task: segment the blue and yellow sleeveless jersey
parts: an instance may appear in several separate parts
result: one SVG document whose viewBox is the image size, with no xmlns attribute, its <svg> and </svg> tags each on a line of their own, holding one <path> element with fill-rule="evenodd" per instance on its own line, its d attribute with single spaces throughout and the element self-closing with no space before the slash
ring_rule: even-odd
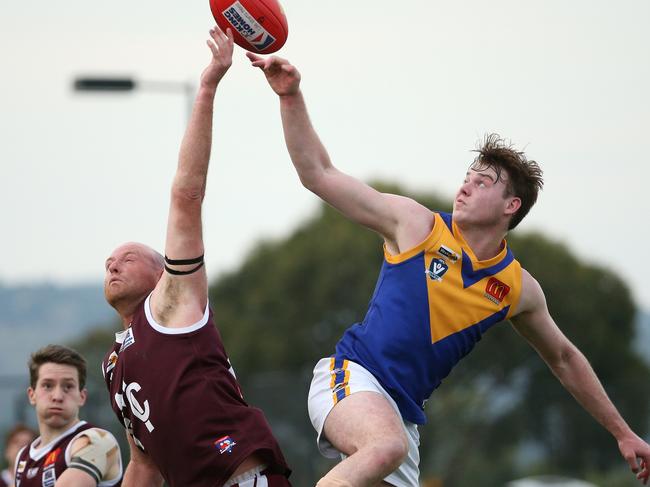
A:
<svg viewBox="0 0 650 487">
<path fill-rule="evenodd" d="M 491 260 L 479 261 L 465 241 L 449 213 L 435 213 L 434 227 L 428 237 L 416 247 L 397 255 L 390 255 L 384 247 L 384 262 L 364 321 L 348 329 L 336 346 L 335 361 L 339 363 L 346 359 L 358 363 L 371 372 L 396 402 L 404 419 L 417 424 L 425 424 L 424 403 L 456 364 L 469 352 L 491 326 L 512 316 L 518 302 L 521 286 L 521 267 L 504 241 L 501 252 Z"/>
</svg>

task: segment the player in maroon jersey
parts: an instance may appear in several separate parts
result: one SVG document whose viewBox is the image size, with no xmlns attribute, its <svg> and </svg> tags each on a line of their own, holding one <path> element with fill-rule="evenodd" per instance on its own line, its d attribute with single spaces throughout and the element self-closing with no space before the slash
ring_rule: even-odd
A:
<svg viewBox="0 0 650 487">
<path fill-rule="evenodd" d="M 119 486 L 122 476 L 122 466 L 119 447 L 114 437 L 108 432 L 79 419 L 79 409 L 86 402 L 87 392 L 85 388 L 86 362 L 76 351 L 57 345 L 49 345 L 32 354 L 29 364 L 30 374 L 29 400 L 36 410 L 40 436 L 20 450 L 16 458 L 15 471 L 15 487 L 108 487 Z"/>
<path fill-rule="evenodd" d="M 178 165 L 172 188 L 164 257 L 141 243 L 127 243 L 115 249 L 106 261 L 105 297 L 121 316 L 124 327 L 105 359 L 102 367 L 110 393 L 112 408 L 127 430 L 131 449 L 131 459 L 125 474 L 123 486 L 160 486 L 164 480 L 172 487 L 191 486 L 196 487 L 268 485 L 274 487 L 288 486 L 289 470 L 278 445 L 262 412 L 247 405 L 243 399 L 208 306 L 208 284 L 203 259 L 201 212 L 211 148 L 213 105 L 217 86 L 232 63 L 233 37 L 230 31 L 225 34 L 215 26 L 210 32 L 211 62 L 203 72 L 190 121 L 181 146 Z"/>
</svg>

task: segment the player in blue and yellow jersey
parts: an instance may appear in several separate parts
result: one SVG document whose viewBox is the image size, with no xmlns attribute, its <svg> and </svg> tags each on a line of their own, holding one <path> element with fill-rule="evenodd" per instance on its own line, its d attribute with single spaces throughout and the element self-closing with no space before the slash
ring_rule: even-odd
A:
<svg viewBox="0 0 650 487">
<path fill-rule="evenodd" d="M 562 333 L 549 314 L 541 286 L 514 258 L 503 237 L 529 212 L 543 183 L 540 167 L 494 134 L 487 137 L 455 197 L 452 214 L 433 212 L 410 198 L 379 192 L 335 168 L 311 124 L 300 88 L 300 74 L 288 61 L 276 57 L 264 58 L 248 53 L 253 66 L 262 68 L 270 85 L 279 97 L 287 149 L 303 185 L 354 221 L 379 233 L 384 239 L 384 263 L 364 321 L 349 328 L 338 343 L 334 356 L 322 359 L 315 367 L 308 402 L 311 420 L 318 433 L 319 449 L 326 455 L 344 459 L 319 481 L 318 487 L 369 487 L 383 483 L 400 487 L 418 486 L 419 439 L 416 425 L 425 423 L 424 403 L 459 360 L 468 354 L 486 331 L 499 321 L 510 319 L 519 333 L 535 348 L 569 392 L 616 438 L 621 453 L 641 481 L 646 484 L 650 475 L 650 447 L 630 429 L 611 402 L 585 357 Z"/>
</svg>

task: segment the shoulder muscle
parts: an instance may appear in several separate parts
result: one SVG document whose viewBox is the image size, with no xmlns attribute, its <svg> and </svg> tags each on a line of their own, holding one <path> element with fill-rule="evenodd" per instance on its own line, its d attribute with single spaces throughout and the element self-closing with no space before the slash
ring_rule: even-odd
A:
<svg viewBox="0 0 650 487">
<path fill-rule="evenodd" d="M 114 479 L 121 474 L 121 462 L 118 444 L 113 436 L 105 430 L 98 428 L 94 428 L 83 431 L 73 443 L 71 447 L 71 458 L 69 464 L 69 468 L 74 468 L 84 471 L 93 477 L 98 483 L 104 480 L 109 480 Z"/>
</svg>

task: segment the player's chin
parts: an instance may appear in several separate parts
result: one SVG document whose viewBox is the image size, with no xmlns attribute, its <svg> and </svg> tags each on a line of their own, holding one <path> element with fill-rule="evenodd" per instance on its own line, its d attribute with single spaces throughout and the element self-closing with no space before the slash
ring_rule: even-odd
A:
<svg viewBox="0 0 650 487">
<path fill-rule="evenodd" d="M 70 422 L 71 418 L 69 413 L 65 411 L 59 411 L 57 412 L 49 412 L 45 414 L 44 422 L 51 428 L 60 428 L 66 426 Z"/>
<path fill-rule="evenodd" d="M 121 286 L 119 282 L 115 281 L 107 284 L 104 289 L 104 295 L 106 300 L 108 304 L 114 307 L 121 300 L 122 300 L 125 293 Z"/>
<path fill-rule="evenodd" d="M 457 205 L 455 204 L 452 211 L 453 219 L 456 223 L 461 223 L 466 221 L 467 219 L 467 213 L 466 208 L 464 208 L 462 204 Z"/>
</svg>

